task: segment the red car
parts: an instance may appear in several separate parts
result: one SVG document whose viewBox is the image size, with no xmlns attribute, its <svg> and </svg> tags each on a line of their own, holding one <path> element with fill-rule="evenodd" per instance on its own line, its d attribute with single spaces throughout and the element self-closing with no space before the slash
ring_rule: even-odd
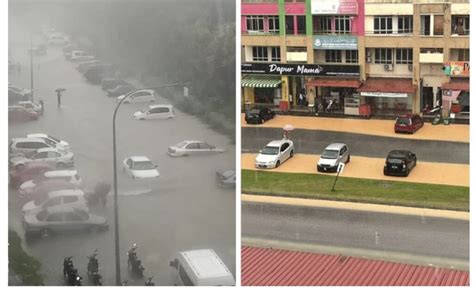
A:
<svg viewBox="0 0 474 291">
<path fill-rule="evenodd" d="M 19 170 L 15 169 L 11 171 L 10 176 L 10 183 L 12 187 L 17 188 L 23 183 L 27 181 L 32 180 L 38 177 L 44 173 L 48 171 L 52 171 L 56 169 L 52 165 L 45 163 L 26 163 L 25 167 L 21 167 Z"/>
<path fill-rule="evenodd" d="M 19 106 L 10 106 L 8 107 L 9 113 L 8 115 L 9 121 L 21 121 L 36 120 L 39 118 L 39 114 L 32 110 L 24 108 L 25 107 Z"/>
<path fill-rule="evenodd" d="M 394 127 L 395 134 L 396 133 L 414 133 L 424 125 L 424 122 L 422 118 L 417 114 L 408 114 L 397 117 Z"/>
</svg>

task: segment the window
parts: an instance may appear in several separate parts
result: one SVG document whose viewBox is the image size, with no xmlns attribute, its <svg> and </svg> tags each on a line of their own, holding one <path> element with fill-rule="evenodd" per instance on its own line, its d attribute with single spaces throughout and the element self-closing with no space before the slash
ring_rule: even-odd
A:
<svg viewBox="0 0 474 291">
<path fill-rule="evenodd" d="M 61 197 L 55 197 L 44 203 L 43 207 L 45 208 L 53 206 L 59 205 L 61 201 Z"/>
<path fill-rule="evenodd" d="M 430 15 L 421 15 L 421 24 L 420 22 L 421 29 L 420 34 L 423 35 L 429 35 L 431 34 L 430 29 L 431 18 Z"/>
<path fill-rule="evenodd" d="M 279 31 L 279 20 L 278 16 L 269 16 L 268 18 L 269 28 L 269 32 L 272 33 L 278 33 Z"/>
<path fill-rule="evenodd" d="M 48 216 L 46 220 L 51 222 L 55 222 L 62 221 L 63 215 L 62 213 L 53 213 Z"/>
<path fill-rule="evenodd" d="M 350 33 L 351 31 L 351 24 L 350 17 L 348 16 L 336 16 L 335 19 L 335 33 L 344 34 Z"/>
<path fill-rule="evenodd" d="M 48 158 L 48 152 L 41 152 L 37 154 L 34 157 L 34 159 L 44 159 Z"/>
<path fill-rule="evenodd" d="M 469 49 L 458 49 L 458 56 L 457 61 L 470 61 L 470 54 Z"/>
<path fill-rule="evenodd" d="M 253 57 L 253 61 L 268 61 L 268 52 L 267 47 L 255 46 L 253 48 L 252 46 Z"/>
<path fill-rule="evenodd" d="M 78 201 L 78 197 L 76 196 L 67 196 L 63 198 L 65 204 L 66 203 L 72 203 Z"/>
<path fill-rule="evenodd" d="M 402 34 L 405 33 L 412 33 L 413 31 L 413 17 L 411 16 L 399 16 L 398 19 L 398 33 Z"/>
<path fill-rule="evenodd" d="M 54 158 L 62 156 L 59 154 L 59 153 L 51 151 L 52 152 L 48 152 L 48 158 Z"/>
<path fill-rule="evenodd" d="M 342 61 L 341 55 L 341 51 L 339 50 L 326 50 L 325 52 L 325 56 L 326 62 L 331 63 L 341 63 Z"/>
<path fill-rule="evenodd" d="M 444 16 L 442 15 L 434 15 L 434 35 L 443 35 L 444 31 Z"/>
<path fill-rule="evenodd" d="M 184 286 L 194 286 L 194 285 L 184 269 L 183 269 L 181 265 L 179 265 L 178 272 L 179 272 L 179 276 Z"/>
<path fill-rule="evenodd" d="M 258 31 L 263 32 L 264 30 L 264 20 L 263 16 L 247 16 L 247 31 Z"/>
<path fill-rule="evenodd" d="M 358 63 L 358 51 L 356 50 L 346 50 L 345 53 L 345 62 L 348 63 Z"/>
<path fill-rule="evenodd" d="M 298 15 L 297 17 L 296 15 L 297 23 L 297 34 L 306 34 L 306 25 L 305 16 Z"/>
<path fill-rule="evenodd" d="M 330 33 L 331 31 L 331 17 L 329 16 L 320 16 L 322 17 L 317 17 L 317 19 L 313 22 L 317 24 L 317 27 L 315 28 L 315 32 L 320 33 Z"/>
<path fill-rule="evenodd" d="M 381 17 L 375 17 L 374 20 L 374 33 L 377 34 L 391 34 L 392 32 L 392 17 L 388 16 L 383 16 Z"/>
<path fill-rule="evenodd" d="M 65 213 L 65 221 L 79 221 L 83 220 L 78 214 L 74 213 Z"/>
<path fill-rule="evenodd" d="M 467 15 L 460 15 L 458 16 L 453 16 L 452 19 L 452 29 L 451 33 L 453 34 L 462 35 L 469 35 L 469 25 L 470 25 L 469 21 L 469 16 Z"/>
<path fill-rule="evenodd" d="M 286 34 L 294 34 L 294 16 L 286 16 L 285 18 L 285 22 Z"/>
<path fill-rule="evenodd" d="M 382 48 L 379 48 L 375 49 L 375 58 L 374 62 L 377 64 L 391 64 L 393 63 L 392 58 L 392 49 Z"/>
<path fill-rule="evenodd" d="M 187 145 L 186 148 L 187 149 L 198 149 L 198 143 L 191 143 Z"/>
<path fill-rule="evenodd" d="M 284 143 L 281 147 L 280 152 L 282 152 L 286 150 L 289 146 L 289 144 L 288 143 Z"/>
<path fill-rule="evenodd" d="M 212 148 L 209 144 L 205 143 L 199 143 L 199 149 L 210 149 Z"/>
<path fill-rule="evenodd" d="M 396 49 L 396 64 L 412 64 L 413 62 L 413 51 L 412 49 L 404 48 L 402 49 Z"/>
<path fill-rule="evenodd" d="M 276 62 L 277 62 L 281 61 L 280 48 L 281 47 L 271 47 L 271 61 Z"/>
</svg>

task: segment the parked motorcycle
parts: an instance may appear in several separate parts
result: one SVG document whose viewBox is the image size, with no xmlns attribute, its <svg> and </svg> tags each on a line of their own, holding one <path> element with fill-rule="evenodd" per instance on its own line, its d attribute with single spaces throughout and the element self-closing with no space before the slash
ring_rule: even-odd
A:
<svg viewBox="0 0 474 291">
<path fill-rule="evenodd" d="M 131 271 L 132 273 L 141 278 L 143 277 L 143 272 L 145 269 L 142 265 L 140 260 L 138 259 L 137 254 L 136 252 L 137 248 L 136 244 L 134 243 L 131 249 L 127 252 L 128 258 L 128 267 Z"/>
<path fill-rule="evenodd" d="M 145 282 L 145 286 L 155 286 L 155 283 L 152 281 L 153 277 L 148 278 Z"/>
<path fill-rule="evenodd" d="M 72 256 L 64 258 L 63 263 L 63 276 L 65 276 L 69 274 L 74 268 L 73 262 L 72 260 Z"/>
<path fill-rule="evenodd" d="M 102 280 L 102 276 L 97 272 L 96 272 L 92 273 L 92 275 L 91 280 L 95 287 L 96 286 L 102 286 L 103 282 Z"/>
<path fill-rule="evenodd" d="M 89 262 L 88 260 L 87 273 L 89 276 L 99 271 L 99 266 L 97 258 L 98 252 L 97 248 L 91 256 L 88 256 Z"/>
<path fill-rule="evenodd" d="M 83 277 L 79 276 L 77 269 L 73 269 L 67 274 L 68 278 L 68 285 L 71 286 L 82 286 L 82 278 Z"/>
</svg>

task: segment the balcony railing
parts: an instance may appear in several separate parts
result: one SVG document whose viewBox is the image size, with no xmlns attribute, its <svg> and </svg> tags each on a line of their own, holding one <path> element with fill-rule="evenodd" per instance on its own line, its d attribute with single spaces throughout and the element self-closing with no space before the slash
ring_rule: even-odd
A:
<svg viewBox="0 0 474 291">
<path fill-rule="evenodd" d="M 243 35 L 256 36 L 260 35 L 265 36 L 272 36 L 279 35 L 279 31 L 262 31 L 248 30 L 246 31 L 242 31 L 241 34 Z"/>
<path fill-rule="evenodd" d="M 351 35 L 355 34 L 355 32 L 349 31 L 339 31 L 321 30 L 314 30 L 313 28 L 313 34 L 316 35 Z"/>
<path fill-rule="evenodd" d="M 413 31 L 407 30 L 403 30 L 405 31 L 392 31 L 388 33 L 382 33 L 378 31 L 365 31 L 365 35 L 372 36 L 411 36 L 413 35 Z"/>
</svg>

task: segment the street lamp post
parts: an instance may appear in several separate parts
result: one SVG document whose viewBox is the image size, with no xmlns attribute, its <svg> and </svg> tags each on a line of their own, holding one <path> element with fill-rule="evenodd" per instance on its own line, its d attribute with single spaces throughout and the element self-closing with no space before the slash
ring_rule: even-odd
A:
<svg viewBox="0 0 474 291">
<path fill-rule="evenodd" d="M 31 99 L 32 103 L 34 101 L 33 92 L 33 46 L 32 37 L 30 34 L 30 52 L 29 50 L 30 56 L 30 68 L 31 66 L 30 75 L 30 83 Z"/>
<path fill-rule="evenodd" d="M 119 227 L 118 204 L 118 196 L 117 173 L 116 148 L 116 117 L 118 110 L 121 105 L 127 98 L 131 94 L 135 92 L 136 91 L 126 94 L 118 103 L 114 111 L 113 116 L 113 165 L 114 187 L 114 219 L 115 223 L 114 227 L 115 233 L 115 254 L 116 276 L 116 285 L 120 287 L 122 283 L 121 280 L 120 254 L 119 231 Z M 180 85 L 180 83 L 174 83 L 172 84 L 161 85 L 153 88 L 157 88 L 170 87 Z"/>
</svg>

